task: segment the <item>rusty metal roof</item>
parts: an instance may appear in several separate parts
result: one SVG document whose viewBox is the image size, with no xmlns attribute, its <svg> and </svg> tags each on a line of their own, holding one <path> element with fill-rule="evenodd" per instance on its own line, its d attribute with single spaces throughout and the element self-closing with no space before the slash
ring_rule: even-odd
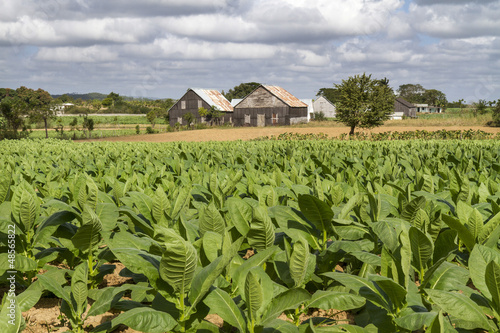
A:
<svg viewBox="0 0 500 333">
<path fill-rule="evenodd" d="M 217 107 L 220 111 L 229 112 L 233 112 L 233 107 L 229 101 L 217 90 L 201 89 L 191 89 L 211 106 Z"/>
<path fill-rule="evenodd" d="M 308 105 L 301 101 L 290 93 L 284 89 L 278 86 L 272 86 L 264 85 L 262 86 L 266 89 L 281 100 L 286 104 L 291 107 L 308 107 L 306 106 Z"/>
</svg>

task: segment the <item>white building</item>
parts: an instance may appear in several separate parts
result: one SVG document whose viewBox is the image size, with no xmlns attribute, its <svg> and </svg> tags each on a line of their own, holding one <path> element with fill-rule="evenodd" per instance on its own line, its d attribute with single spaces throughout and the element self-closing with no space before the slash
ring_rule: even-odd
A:
<svg viewBox="0 0 500 333">
<path fill-rule="evenodd" d="M 319 96 L 313 103 L 314 111 L 316 113 L 323 112 L 324 116 L 328 118 L 334 118 L 336 114 L 336 109 L 335 105 L 323 96 Z"/>
</svg>

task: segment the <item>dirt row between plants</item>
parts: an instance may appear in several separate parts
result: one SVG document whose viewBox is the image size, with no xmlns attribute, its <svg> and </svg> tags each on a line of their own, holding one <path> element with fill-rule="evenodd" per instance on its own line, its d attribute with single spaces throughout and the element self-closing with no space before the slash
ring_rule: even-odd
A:
<svg viewBox="0 0 500 333">
<path fill-rule="evenodd" d="M 349 132 L 349 127 L 239 127 L 235 128 L 217 128 L 198 130 L 188 130 L 184 131 L 155 134 L 148 134 L 129 136 L 125 136 L 88 140 L 81 141 L 108 141 L 131 142 L 172 142 L 183 141 L 189 142 L 222 141 L 250 140 L 265 136 L 276 136 L 280 134 L 290 132 L 302 134 L 316 134 L 323 133 L 333 138 Z M 400 127 L 390 126 L 383 126 L 368 130 L 359 130 L 360 132 L 371 133 L 377 133 L 390 131 L 396 132 L 423 130 L 429 131 L 448 130 L 480 130 L 490 133 L 500 133 L 500 128 L 481 126 L 404 126 Z"/>
</svg>

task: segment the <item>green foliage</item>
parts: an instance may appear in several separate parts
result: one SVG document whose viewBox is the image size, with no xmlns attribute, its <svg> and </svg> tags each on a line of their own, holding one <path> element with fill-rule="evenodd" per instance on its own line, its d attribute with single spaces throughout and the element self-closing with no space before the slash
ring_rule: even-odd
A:
<svg viewBox="0 0 500 333">
<path fill-rule="evenodd" d="M 14 263 L 17 286 L 26 290 L 17 293 L 13 328 L 0 325 L 3 332 L 24 327 L 22 313 L 35 305 L 40 297 L 50 292 L 61 300 L 61 312 L 73 332 L 83 332 L 90 318 L 110 310 L 123 312 L 95 328 L 94 332 L 112 332 L 122 324 L 141 332 L 198 332 L 219 330 L 205 319 L 211 313 L 219 315 L 224 321 L 221 331 L 272 332 L 452 331 L 498 331 L 500 315 L 500 191 L 499 172 L 500 148 L 497 140 L 436 140 L 416 139 L 373 142 L 329 140 L 282 140 L 193 143 L 131 143 L 103 142 L 85 144 L 52 140 L 0 141 L 0 285 L 9 291 L 9 264 Z M 113 261 L 125 265 L 121 273 L 135 281 L 119 287 L 98 288 L 103 278 L 114 270 Z M 320 310 L 348 311 L 355 324 L 341 324 L 330 319 L 314 318 L 303 322 L 304 315 Z M 0 316 L 6 315 L 11 296 L 4 297 Z"/>
<path fill-rule="evenodd" d="M 254 82 L 250 82 L 248 83 L 242 83 L 239 85 L 231 89 L 226 93 L 223 92 L 223 95 L 230 101 L 233 99 L 241 99 L 245 97 L 256 89 L 262 84 Z"/>
<path fill-rule="evenodd" d="M 149 112 L 148 112 L 146 116 L 147 119 L 151 124 L 154 129 L 154 124 L 155 126 L 157 116 L 155 111 L 151 111 Z"/>
<path fill-rule="evenodd" d="M 336 120 L 350 127 L 350 135 L 354 134 L 355 127 L 369 128 L 382 125 L 385 120 L 389 119 L 390 114 L 394 111 L 394 95 L 392 89 L 379 80 L 371 79 L 371 75 L 362 74 L 354 76 L 342 81 L 342 83 L 335 86 L 339 93 L 339 98 L 336 104 Z"/>
<path fill-rule="evenodd" d="M 191 127 L 191 125 L 195 120 L 195 119 L 194 115 L 190 112 L 189 112 L 185 114 L 181 117 L 187 122 L 188 127 Z"/>
<path fill-rule="evenodd" d="M 322 88 L 317 92 L 316 96 L 324 96 L 326 99 L 335 104 L 340 100 L 340 95 L 341 93 L 338 88 Z"/>
<path fill-rule="evenodd" d="M 326 121 L 327 119 L 325 115 L 321 110 L 320 112 L 314 113 L 314 120 L 317 121 Z"/>
<path fill-rule="evenodd" d="M 418 104 L 429 104 L 429 105 L 445 107 L 449 104 L 444 93 L 438 90 L 434 89 L 425 89 L 422 85 L 418 84 L 404 84 L 399 86 L 398 91 L 398 97 L 401 97 L 411 103 Z M 462 100 L 458 102 L 460 108 Z"/>
<path fill-rule="evenodd" d="M 496 102 L 496 106 L 493 109 L 492 115 L 493 117 L 493 125 L 499 127 L 500 127 L 500 99 Z"/>
</svg>

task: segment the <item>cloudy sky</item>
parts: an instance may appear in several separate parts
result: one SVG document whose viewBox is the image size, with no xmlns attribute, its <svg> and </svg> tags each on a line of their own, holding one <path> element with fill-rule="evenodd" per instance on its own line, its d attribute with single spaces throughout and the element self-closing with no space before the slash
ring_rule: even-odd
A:
<svg viewBox="0 0 500 333">
<path fill-rule="evenodd" d="M 462 98 L 470 102 L 480 99 L 495 100 L 500 98 L 500 0 L 142 0 L 3 0 L 0 6 L 0 87 L 16 88 L 22 85 L 32 88 L 42 88 L 53 94 L 72 92 L 116 92 L 122 95 L 162 98 L 180 98 L 188 87 L 227 90 L 243 82 L 253 81 L 281 86 L 301 98 L 313 98 L 319 88 L 330 87 L 355 74 L 370 73 L 376 78 L 388 78 L 393 89 L 407 83 L 421 84 L 427 89 L 443 90 L 450 102 Z"/>
</svg>

